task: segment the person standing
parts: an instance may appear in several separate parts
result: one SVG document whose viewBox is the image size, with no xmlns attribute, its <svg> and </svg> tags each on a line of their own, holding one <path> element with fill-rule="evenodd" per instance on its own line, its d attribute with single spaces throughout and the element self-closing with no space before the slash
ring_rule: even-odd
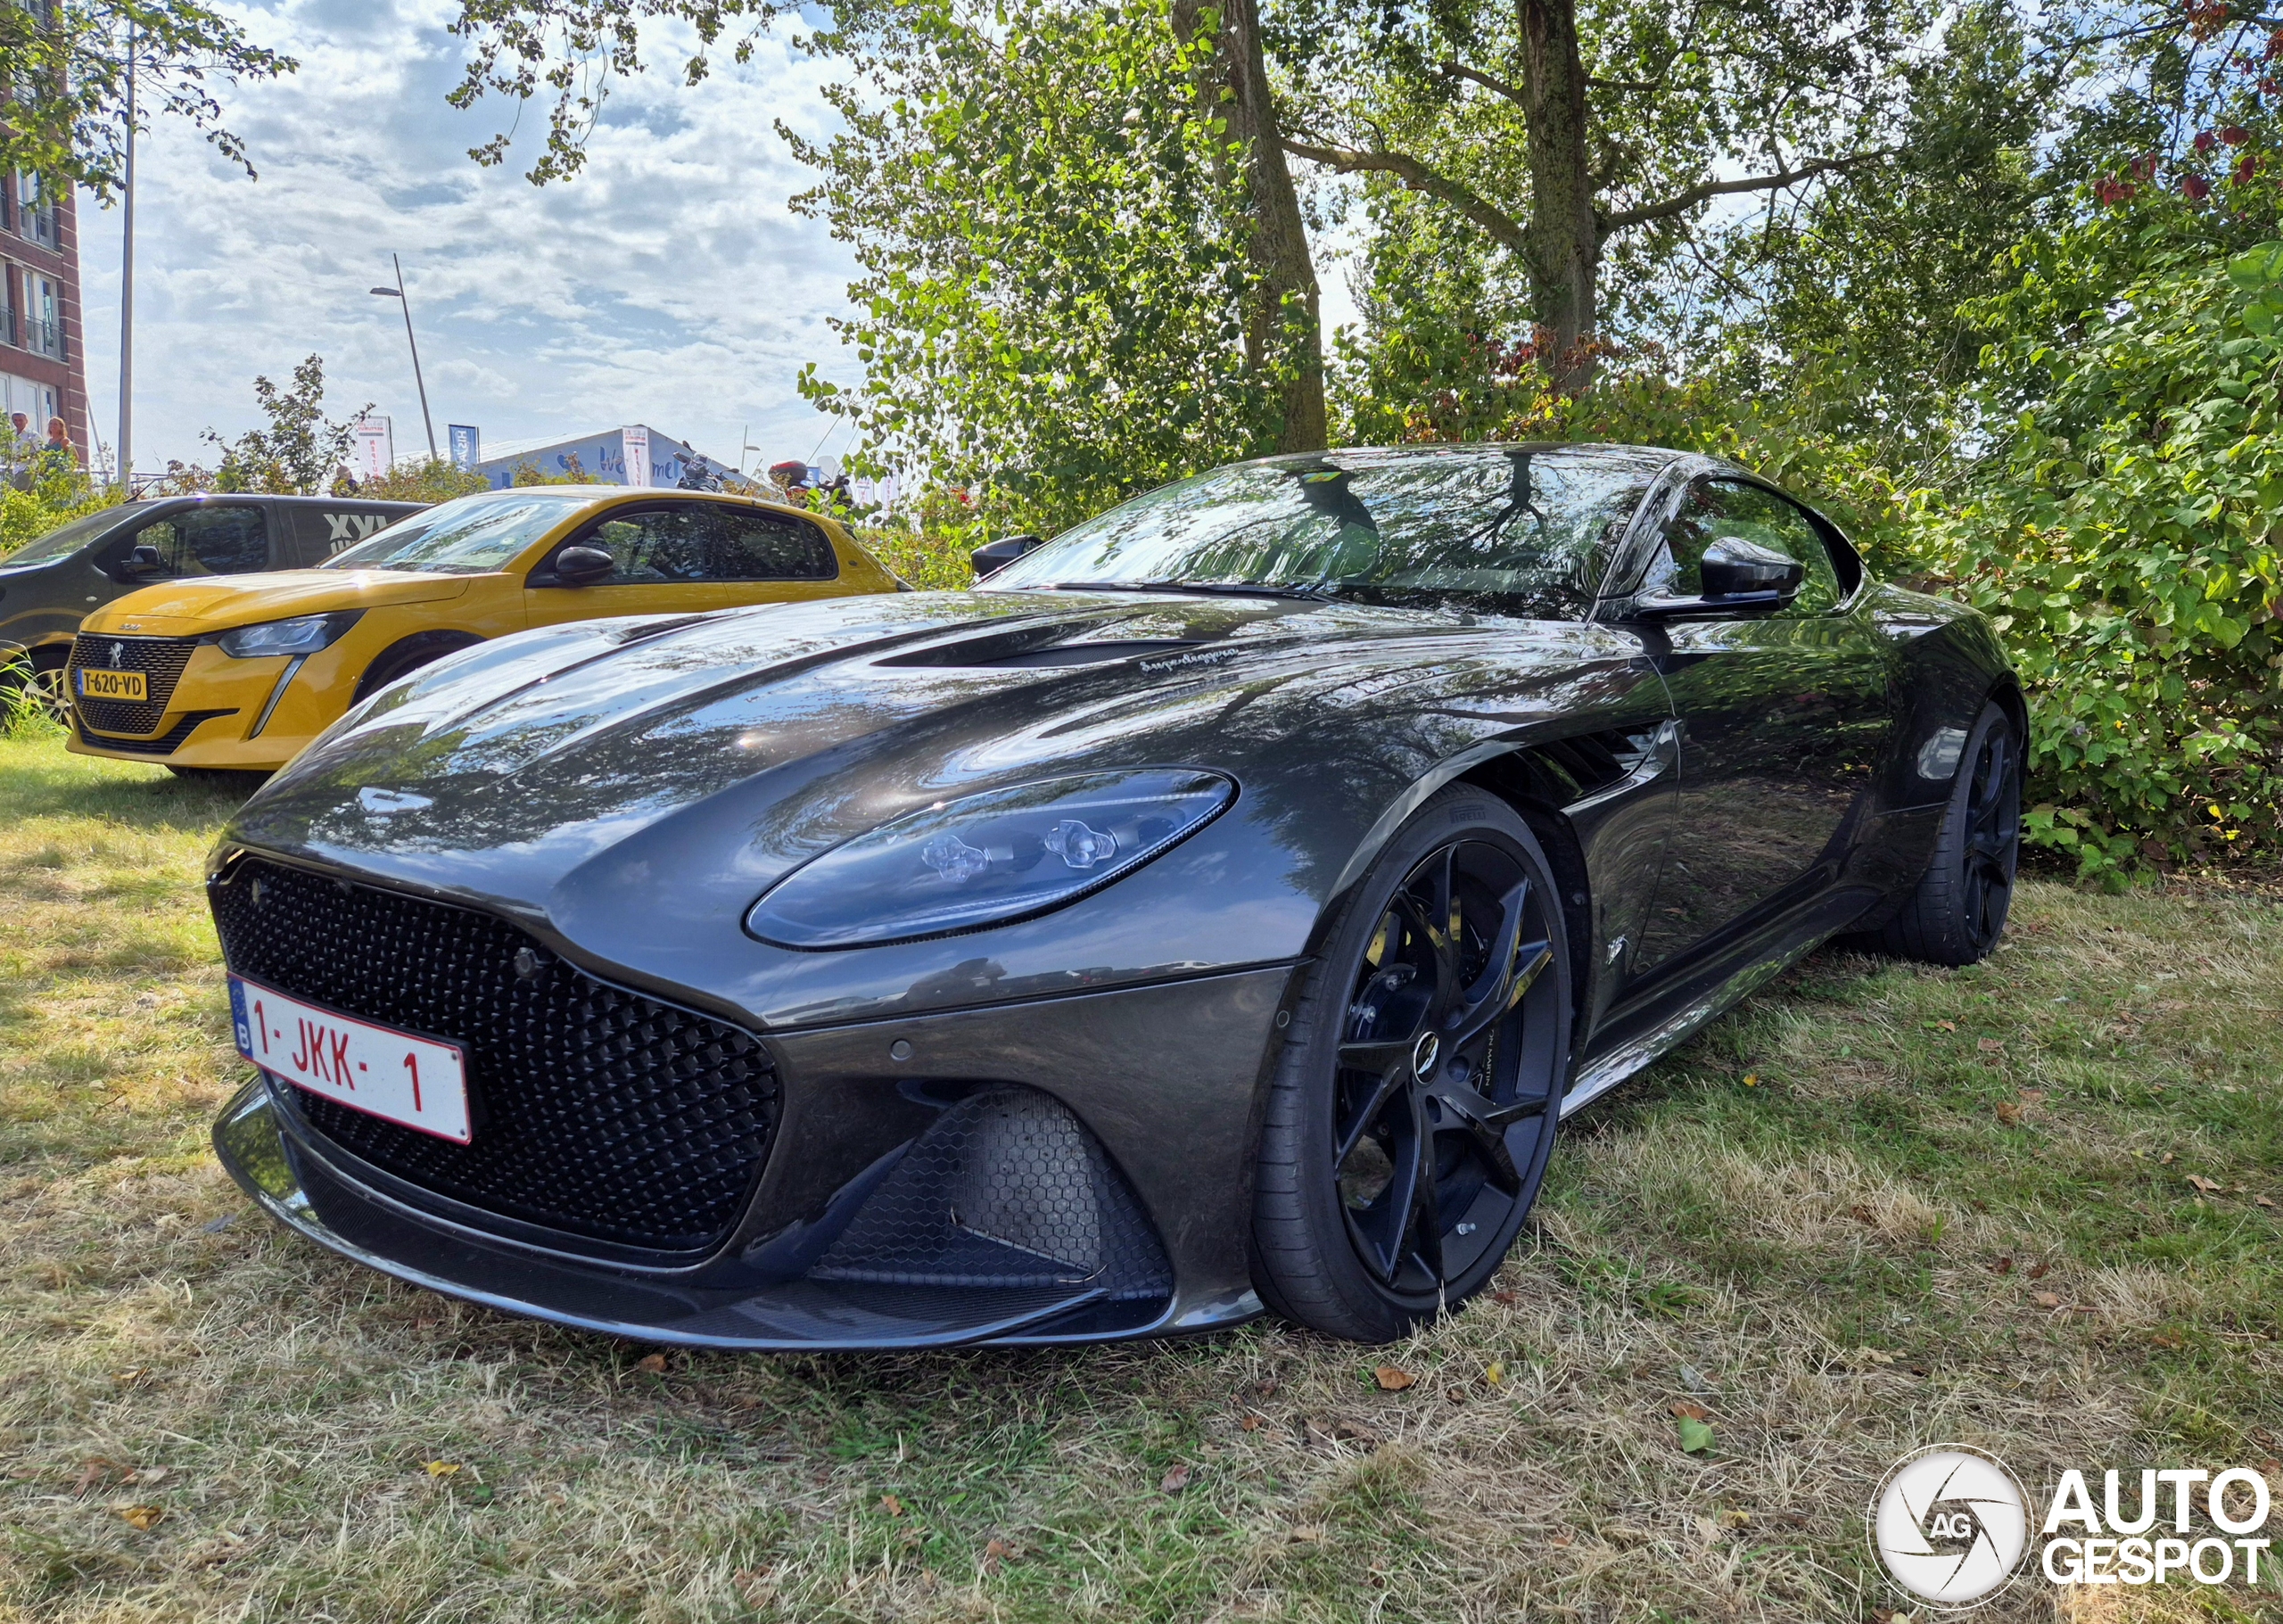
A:
<svg viewBox="0 0 2283 1624">
<path fill-rule="evenodd" d="M 47 440 L 40 454 L 40 473 L 43 477 L 51 477 L 56 474 L 77 472 L 78 466 L 78 454 L 69 437 L 68 425 L 62 416 L 51 416 L 47 425 Z"/>
</svg>

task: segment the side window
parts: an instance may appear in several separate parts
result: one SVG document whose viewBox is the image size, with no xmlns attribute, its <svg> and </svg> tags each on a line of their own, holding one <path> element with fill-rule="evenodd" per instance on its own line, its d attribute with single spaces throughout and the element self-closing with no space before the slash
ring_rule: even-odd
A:
<svg viewBox="0 0 2283 1624">
<path fill-rule="evenodd" d="M 838 575 L 838 560 L 830 542 L 820 528 L 804 521 L 760 511 L 747 512 L 726 507 L 714 509 L 717 579 L 734 581 L 831 580 Z"/>
<path fill-rule="evenodd" d="M 573 544 L 598 548 L 610 553 L 616 565 L 610 584 L 656 584 L 699 582 L 719 579 L 713 568 L 709 516 L 705 507 L 675 505 L 614 514 L 575 539 Z"/>
<path fill-rule="evenodd" d="M 1789 501 L 1760 487 L 1717 479 L 1693 485 L 1664 532 L 1663 544 L 1651 566 L 1646 584 L 1653 590 L 1689 596 L 1702 591 L 1699 563 L 1707 546 L 1723 537 L 1741 538 L 1785 554 L 1804 565 L 1805 577 L 1800 594 L 1784 613 L 1796 617 L 1827 613 L 1837 606 L 1841 596 L 1829 551 L 1808 515 Z"/>
<path fill-rule="evenodd" d="M 133 545 L 150 545 L 158 550 L 167 573 L 177 576 L 220 575 L 260 571 L 268 567 L 269 556 L 265 515 L 260 507 L 237 505 L 209 505 L 177 512 L 144 526 L 134 537 Z"/>
<path fill-rule="evenodd" d="M 291 512 L 299 540 L 298 555 L 305 565 L 319 565 L 330 556 L 356 545 L 395 522 L 393 515 L 329 504 L 326 506 L 296 506 Z"/>
</svg>

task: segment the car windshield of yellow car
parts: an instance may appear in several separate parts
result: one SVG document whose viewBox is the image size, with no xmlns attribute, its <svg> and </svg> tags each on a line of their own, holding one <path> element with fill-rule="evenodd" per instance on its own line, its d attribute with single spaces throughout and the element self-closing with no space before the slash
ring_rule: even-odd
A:
<svg viewBox="0 0 2283 1624">
<path fill-rule="evenodd" d="M 579 507 L 598 499 L 595 490 L 525 490 L 506 494 L 483 493 L 454 500 L 408 517 L 329 559 L 321 567 L 334 569 L 377 569 L 450 573 L 481 573 L 499 570 Z"/>
</svg>

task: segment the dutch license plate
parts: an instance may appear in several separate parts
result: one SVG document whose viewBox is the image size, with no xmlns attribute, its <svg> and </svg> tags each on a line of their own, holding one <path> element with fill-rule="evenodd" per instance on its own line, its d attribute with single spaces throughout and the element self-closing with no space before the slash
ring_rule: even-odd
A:
<svg viewBox="0 0 2283 1624">
<path fill-rule="evenodd" d="M 237 1048 L 256 1067 L 309 1092 L 410 1128 L 466 1144 L 471 1138 L 463 1052 L 454 1045 L 384 1027 L 302 1002 L 233 974 L 228 978 Z"/>
<path fill-rule="evenodd" d="M 141 672 L 82 668 L 77 673 L 78 693 L 85 698 L 142 702 L 147 699 L 146 676 Z"/>
</svg>

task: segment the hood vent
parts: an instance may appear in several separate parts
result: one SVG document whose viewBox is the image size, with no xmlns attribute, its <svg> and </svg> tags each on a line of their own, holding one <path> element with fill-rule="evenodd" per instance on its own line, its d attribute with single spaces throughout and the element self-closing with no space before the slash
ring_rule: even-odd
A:
<svg viewBox="0 0 2283 1624">
<path fill-rule="evenodd" d="M 887 657 L 877 662 L 879 666 L 976 669 L 1021 669 L 1086 666 L 1149 656 L 1175 654 L 1199 647 L 1202 639 L 1158 639 L 1043 641 L 1034 630 L 1021 634 L 961 639 Z"/>
</svg>

